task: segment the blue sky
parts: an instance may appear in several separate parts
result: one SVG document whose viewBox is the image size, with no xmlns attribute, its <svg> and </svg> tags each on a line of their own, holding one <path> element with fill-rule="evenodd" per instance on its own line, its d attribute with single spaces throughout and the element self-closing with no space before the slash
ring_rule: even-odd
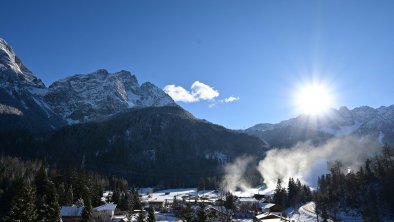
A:
<svg viewBox="0 0 394 222">
<path fill-rule="evenodd" d="M 141 82 L 150 81 L 162 88 L 169 85 L 183 88 L 191 93 L 191 85 L 197 81 L 213 88 L 219 95 L 212 100 L 199 99 L 191 103 L 178 103 L 197 117 L 235 129 L 248 127 L 257 123 L 268 122 L 273 123 L 299 115 L 294 107 L 292 96 L 297 86 L 312 79 L 325 82 L 336 95 L 334 108 L 344 105 L 350 108 L 363 105 L 375 107 L 393 104 L 394 85 L 394 1 L 388 1 L 231 1 L 209 0 L 203 1 L 173 0 L 159 1 L 30 1 L 6 0 L 1 2 L 0 25 L 0 36 L 8 41 L 25 64 L 48 85 L 58 79 L 77 73 L 88 73 L 104 67 L 112 72 L 123 69 L 132 71 Z M 231 96 L 240 100 L 229 103 L 222 102 Z"/>
</svg>

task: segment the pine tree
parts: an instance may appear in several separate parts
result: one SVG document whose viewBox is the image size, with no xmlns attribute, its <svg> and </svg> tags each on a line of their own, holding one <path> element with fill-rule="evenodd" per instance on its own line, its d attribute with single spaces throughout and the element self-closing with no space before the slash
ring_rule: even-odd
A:
<svg viewBox="0 0 394 222">
<path fill-rule="evenodd" d="M 114 190 L 114 191 L 112 195 L 111 201 L 115 203 L 115 204 L 119 204 L 120 202 L 120 192 L 118 190 Z"/>
<path fill-rule="evenodd" d="M 59 219 L 60 217 L 60 207 L 58 202 L 58 198 L 55 186 L 53 182 L 48 179 L 47 179 L 43 181 L 42 182 L 41 186 L 42 184 L 41 190 L 42 194 L 39 196 L 37 196 L 37 209 L 38 207 L 37 216 L 37 220 L 40 221 L 55 221 Z"/>
<path fill-rule="evenodd" d="M 132 192 L 131 199 L 130 197 L 132 204 L 131 202 L 132 207 L 132 210 L 141 210 L 142 208 L 142 206 L 140 198 L 137 192 Z"/>
<path fill-rule="evenodd" d="M 156 220 L 155 215 L 155 211 L 153 207 L 149 207 L 148 212 L 148 216 L 147 221 L 150 222 L 155 222 Z"/>
<path fill-rule="evenodd" d="M 235 198 L 230 192 L 226 192 L 225 200 L 224 203 L 224 207 L 227 209 L 231 210 L 235 210 Z"/>
<path fill-rule="evenodd" d="M 185 208 L 182 210 L 182 214 L 181 217 L 183 220 L 183 221 L 187 222 L 191 222 L 193 217 L 193 211 L 191 207 L 191 204 L 187 203 Z"/>
<path fill-rule="evenodd" d="M 65 204 L 70 206 L 71 205 L 74 203 L 73 187 L 74 186 L 70 185 L 67 191 L 67 193 L 65 199 L 66 204 L 65 202 Z"/>
<path fill-rule="evenodd" d="M 205 222 L 207 219 L 207 215 L 204 209 L 204 205 L 202 204 L 201 204 L 198 209 L 197 212 L 197 222 Z"/>
<path fill-rule="evenodd" d="M 283 207 L 284 206 L 286 206 L 287 196 L 286 189 L 285 190 L 282 186 L 282 182 L 281 179 L 279 179 L 277 180 L 277 184 L 273 197 L 274 204 L 275 203 Z"/>
<path fill-rule="evenodd" d="M 142 211 L 138 214 L 137 221 L 138 222 L 144 222 L 145 220 L 145 215 L 143 211 Z"/>
<path fill-rule="evenodd" d="M 92 218 L 92 208 L 90 199 L 88 199 L 84 202 L 86 202 L 85 205 L 85 206 L 82 213 L 82 222 L 89 222 L 93 221 Z"/>
<path fill-rule="evenodd" d="M 178 216 L 180 212 L 179 211 L 180 207 L 179 202 L 176 197 L 175 195 L 173 198 L 172 208 L 172 212 L 173 212 L 175 216 Z"/>
<path fill-rule="evenodd" d="M 36 215 L 35 200 L 35 193 L 33 189 L 30 184 L 31 183 L 25 182 L 21 182 L 21 183 L 23 187 L 17 195 L 16 195 L 12 201 L 11 208 L 9 214 L 8 221 L 14 221 L 33 222 L 37 221 Z"/>
<path fill-rule="evenodd" d="M 120 210 L 124 211 L 128 211 L 131 204 L 129 203 L 133 202 L 129 200 L 130 198 L 129 192 L 124 192 L 122 196 L 121 197 L 120 203 L 119 206 Z"/>
<path fill-rule="evenodd" d="M 66 191 L 64 183 L 61 183 L 58 188 L 57 191 L 58 195 L 58 199 L 59 205 L 65 205 L 66 203 Z"/>
</svg>

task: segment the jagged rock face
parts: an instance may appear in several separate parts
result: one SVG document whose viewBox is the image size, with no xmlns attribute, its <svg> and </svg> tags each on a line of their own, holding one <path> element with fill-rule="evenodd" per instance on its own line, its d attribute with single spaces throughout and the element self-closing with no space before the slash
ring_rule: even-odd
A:
<svg viewBox="0 0 394 222">
<path fill-rule="evenodd" d="M 15 54 L 11 47 L 0 37 L 0 130 L 19 129 L 28 129 L 34 131 L 47 131 L 58 128 L 66 124 L 82 123 L 89 121 L 99 120 L 121 112 L 129 108 L 135 108 L 153 106 L 177 106 L 173 100 L 163 91 L 151 83 L 147 82 L 140 86 L 135 76 L 127 71 L 122 71 L 112 74 L 103 69 L 90 74 L 82 74 L 76 75 L 54 82 L 49 88 L 28 69 Z"/>
<path fill-rule="evenodd" d="M 7 84 L 26 85 L 33 87 L 42 88 L 46 88 L 43 82 L 35 76 L 33 74 L 30 70 L 25 67 L 21 61 L 15 54 L 11 47 L 8 45 L 6 41 L 0 38 L 0 70 L 1 74 L 0 76 L 1 84 L 3 85 Z"/>
<path fill-rule="evenodd" d="M 306 115 L 301 115 L 295 118 L 289 119 L 276 124 L 258 124 L 245 130 L 246 133 L 257 136 L 270 143 L 269 138 L 276 134 L 280 134 L 287 135 L 282 132 L 290 129 L 294 132 L 302 132 L 315 131 L 311 137 L 307 136 L 305 138 L 306 140 L 317 137 L 338 136 L 347 136 L 351 135 L 360 136 L 370 136 L 375 137 L 382 143 L 386 142 L 390 143 L 394 143 L 394 105 L 386 107 L 384 106 L 376 109 L 366 106 L 358 107 L 350 110 L 346 107 L 342 107 L 337 110 L 333 109 L 325 115 L 317 118 Z M 298 138 L 293 138 L 296 143 Z M 301 136 L 305 136 L 304 132 Z"/>
<path fill-rule="evenodd" d="M 81 74 L 72 76 L 62 80 L 57 81 L 50 85 L 47 93 L 44 98 L 46 102 L 50 105 L 55 112 L 58 113 L 70 123 L 79 123 L 102 118 L 114 114 L 118 113 L 128 108 L 154 106 L 172 106 L 176 105 L 172 99 L 160 89 L 151 83 L 145 83 L 140 86 L 135 76 L 127 71 L 122 71 L 112 74 L 107 71 L 102 69 L 90 74 Z"/>
<path fill-rule="evenodd" d="M 43 96 L 47 90 L 43 82 L 39 79 L 27 68 L 23 64 L 19 58 L 15 54 L 11 47 L 4 40 L 0 38 L 0 131 L 6 130 L 27 129 L 38 132 L 51 130 L 60 126 L 64 123 L 62 119 L 52 111 L 50 107 L 43 101 Z"/>
</svg>

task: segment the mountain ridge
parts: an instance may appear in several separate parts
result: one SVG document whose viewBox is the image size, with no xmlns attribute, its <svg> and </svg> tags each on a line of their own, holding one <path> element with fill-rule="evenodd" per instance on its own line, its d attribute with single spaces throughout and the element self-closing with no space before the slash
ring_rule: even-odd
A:
<svg viewBox="0 0 394 222">
<path fill-rule="evenodd" d="M 332 109 L 323 115 L 319 116 L 314 116 L 303 114 L 296 117 L 273 124 L 266 123 L 258 124 L 244 130 L 248 134 L 257 136 L 261 139 L 269 143 L 267 134 L 283 129 L 287 129 L 291 128 L 294 131 L 310 130 L 315 131 L 315 135 L 319 133 L 327 137 L 356 136 L 372 136 L 378 139 L 382 143 L 392 143 L 394 135 L 394 105 L 389 106 L 382 106 L 376 109 L 368 106 L 364 106 L 356 107 L 350 110 L 347 107 L 343 106 L 338 109 Z"/>
<path fill-rule="evenodd" d="M 120 112 L 130 108 L 138 108 L 152 106 L 177 106 L 170 96 L 149 81 L 140 85 L 135 75 L 128 71 L 122 70 L 115 73 L 110 73 L 104 69 L 100 69 L 92 73 L 72 75 L 63 79 L 54 82 L 48 87 L 36 76 L 28 69 L 16 55 L 12 48 L 4 39 L 0 38 L 0 131 L 27 129 L 33 132 L 48 132 L 66 125 L 94 121 L 107 118 Z"/>
</svg>

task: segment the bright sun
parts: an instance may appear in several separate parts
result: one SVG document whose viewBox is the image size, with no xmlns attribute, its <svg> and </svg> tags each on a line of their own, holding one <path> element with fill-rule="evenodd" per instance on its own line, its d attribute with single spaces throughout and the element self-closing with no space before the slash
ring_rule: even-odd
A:
<svg viewBox="0 0 394 222">
<path fill-rule="evenodd" d="M 321 83 L 309 83 L 299 87 L 296 93 L 295 97 L 295 101 L 297 109 L 301 112 L 305 114 L 313 115 L 317 115 L 324 114 L 327 110 L 333 106 L 333 97 L 328 87 Z"/>
</svg>

